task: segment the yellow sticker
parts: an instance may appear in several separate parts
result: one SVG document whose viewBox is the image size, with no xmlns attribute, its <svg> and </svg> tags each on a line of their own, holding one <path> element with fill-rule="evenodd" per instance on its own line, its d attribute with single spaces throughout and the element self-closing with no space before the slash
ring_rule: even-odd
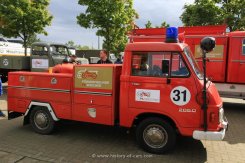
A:
<svg viewBox="0 0 245 163">
<path fill-rule="evenodd" d="M 75 70 L 75 88 L 86 88 L 97 89 L 101 89 L 112 90 L 113 69 L 112 67 L 89 67 L 85 66 L 87 67 L 76 67 Z"/>
<path fill-rule="evenodd" d="M 224 50 L 224 45 L 216 45 L 213 51 L 208 53 L 207 54 L 207 58 L 216 58 L 221 59 L 223 58 Z M 195 45 L 195 58 L 199 58 L 202 57 L 202 53 L 201 50 L 200 45 Z"/>
</svg>

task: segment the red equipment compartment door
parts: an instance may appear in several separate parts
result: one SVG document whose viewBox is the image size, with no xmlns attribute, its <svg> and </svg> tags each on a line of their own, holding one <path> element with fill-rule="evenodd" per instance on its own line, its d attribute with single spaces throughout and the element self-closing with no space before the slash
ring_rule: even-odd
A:
<svg viewBox="0 0 245 163">
<path fill-rule="evenodd" d="M 211 52 L 207 54 L 208 59 L 207 66 L 207 75 L 212 81 L 219 82 L 225 82 L 226 76 L 226 70 L 227 50 L 227 45 L 228 37 L 226 36 L 221 36 L 213 36 L 216 40 L 216 45 L 215 49 Z M 192 51 L 195 58 L 198 63 L 200 68 L 202 68 L 203 67 L 202 62 L 202 53 L 200 47 L 200 40 L 206 36 L 202 36 L 198 35 L 200 36 L 186 36 L 185 42 L 191 47 L 191 51 Z"/>
<path fill-rule="evenodd" d="M 241 37 L 231 36 L 230 41 L 230 45 L 228 63 L 228 69 L 227 73 L 228 73 L 227 77 L 227 81 L 231 83 L 238 83 L 242 84 L 245 83 L 245 76 L 243 75 L 245 71 L 245 36 L 243 37 Z"/>
<path fill-rule="evenodd" d="M 133 54 L 132 73 L 128 85 L 129 89 L 128 94 L 128 99 L 129 113 L 127 115 L 143 113 L 157 113 L 169 116 L 178 122 L 180 126 L 187 127 L 200 127 L 200 114 L 199 107 L 195 100 L 196 96 L 196 91 L 195 82 L 193 77 L 191 77 L 190 72 L 183 61 L 179 53 L 163 52 L 134 52 Z M 171 54 L 172 56 L 172 64 L 171 61 Z M 168 75 L 171 73 L 171 76 Z"/>
<path fill-rule="evenodd" d="M 73 107 L 72 116 L 73 120 L 109 125 L 114 125 L 115 121 L 118 116 L 118 111 L 119 87 L 121 70 L 121 66 L 115 65 L 84 65 L 80 66 L 76 66 L 74 71 L 74 86 Z"/>
<path fill-rule="evenodd" d="M 72 75 L 70 74 L 48 73 L 28 72 L 9 72 L 8 93 L 8 107 L 9 111 L 13 111 L 18 112 L 25 113 L 27 108 L 31 101 L 36 101 L 50 104 L 54 110 L 56 116 L 61 119 L 71 119 L 71 91 Z"/>
</svg>

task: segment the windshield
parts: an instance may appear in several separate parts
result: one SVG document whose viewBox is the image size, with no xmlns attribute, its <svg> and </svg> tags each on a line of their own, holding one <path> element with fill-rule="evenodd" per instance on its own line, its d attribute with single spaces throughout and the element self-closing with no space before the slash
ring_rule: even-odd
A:
<svg viewBox="0 0 245 163">
<path fill-rule="evenodd" d="M 47 56 L 48 54 L 48 48 L 45 46 L 35 45 L 33 46 L 32 47 L 32 55 Z"/>
<path fill-rule="evenodd" d="M 68 47 L 56 45 L 52 45 L 50 48 L 52 55 L 65 55 L 65 56 L 69 55 L 69 52 L 67 48 Z"/>
<path fill-rule="evenodd" d="M 203 79 L 203 73 L 200 69 L 197 63 L 194 58 L 192 53 L 188 47 L 187 46 L 184 50 L 185 55 L 187 56 L 188 60 L 192 67 L 199 79 Z"/>
<path fill-rule="evenodd" d="M 0 41 L 3 42 L 7 42 L 5 39 L 0 37 Z"/>
</svg>

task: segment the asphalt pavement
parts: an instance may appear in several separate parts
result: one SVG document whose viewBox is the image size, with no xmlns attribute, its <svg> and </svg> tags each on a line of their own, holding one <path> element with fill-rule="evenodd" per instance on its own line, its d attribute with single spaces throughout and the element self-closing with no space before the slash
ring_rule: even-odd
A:
<svg viewBox="0 0 245 163">
<path fill-rule="evenodd" d="M 222 141 L 201 141 L 195 140 L 190 137 L 186 137 L 178 136 L 176 148 L 172 152 L 162 155 L 156 155 L 143 152 L 137 145 L 135 141 L 134 134 L 122 128 L 118 128 L 77 122 L 63 122 L 59 123 L 56 130 L 53 135 L 40 135 L 34 132 L 30 125 L 24 126 L 22 124 L 23 117 L 8 121 L 4 118 L 0 118 L 0 163 L 30 163 L 34 162 L 75 163 L 86 162 L 84 163 L 105 162 L 143 162 L 158 163 L 168 162 L 179 163 L 177 162 L 186 163 L 213 162 L 215 163 L 220 162 L 234 163 L 238 162 L 242 163 L 245 162 L 245 101 L 233 99 L 224 99 L 224 105 L 225 113 L 229 121 L 229 130 L 224 140 Z M 0 110 L 6 110 L 7 108 L 6 95 L 6 90 L 4 96 L 0 97 Z M 6 88 L 6 84 L 3 87 Z"/>
</svg>

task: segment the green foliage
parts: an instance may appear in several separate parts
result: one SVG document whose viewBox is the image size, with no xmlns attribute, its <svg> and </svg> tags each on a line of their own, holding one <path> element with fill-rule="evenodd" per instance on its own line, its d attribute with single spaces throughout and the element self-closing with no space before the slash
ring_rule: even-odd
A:
<svg viewBox="0 0 245 163">
<path fill-rule="evenodd" d="M 184 11 L 181 16 L 180 18 L 186 27 L 187 26 L 196 26 L 201 25 L 199 26 L 208 25 L 216 25 L 227 24 L 228 27 L 230 31 L 239 30 L 244 30 L 245 28 L 245 9 L 244 11 L 245 1 L 243 0 L 197 0 L 192 4 L 187 4 L 183 7 Z"/>
<path fill-rule="evenodd" d="M 104 41 L 103 48 L 107 49 L 107 50 L 116 54 L 124 50 L 125 46 L 127 42 L 127 34 L 133 27 L 133 22 L 136 17 L 137 19 L 137 14 L 133 8 L 133 0 L 95 0 L 79 0 L 79 4 L 87 7 L 85 12 L 77 16 L 77 21 L 79 25 L 85 28 L 93 28 L 97 29 L 97 36 L 101 36 L 104 37 Z"/>
<path fill-rule="evenodd" d="M 85 46 L 78 45 L 76 49 L 79 50 L 90 50 L 90 47 L 85 45 Z"/>
<path fill-rule="evenodd" d="M 71 40 L 69 41 L 65 44 L 69 47 L 73 47 L 77 49 L 75 50 L 89 50 L 90 49 L 89 46 L 76 45 L 74 41 Z"/>
<path fill-rule="evenodd" d="M 41 42 L 41 41 L 38 37 L 37 39 L 37 35 L 35 34 L 31 35 L 30 35 L 27 40 L 27 47 L 31 47 L 31 45 L 35 42 Z"/>
<path fill-rule="evenodd" d="M 161 25 L 160 27 L 164 28 L 162 27 L 167 28 L 171 26 L 167 23 L 166 22 L 165 20 Z"/>
<path fill-rule="evenodd" d="M 147 20 L 149 21 L 145 24 L 145 28 L 166 28 L 171 26 L 167 23 L 165 22 L 167 21 L 163 21 L 160 26 L 156 25 L 158 26 L 153 27 L 151 21 Z"/>
<path fill-rule="evenodd" d="M 65 44 L 65 45 L 69 47 L 72 47 L 76 48 L 78 46 L 74 44 L 76 43 L 75 42 L 71 40 L 69 41 Z"/>
<path fill-rule="evenodd" d="M 152 28 L 152 24 L 151 21 L 147 20 L 149 21 L 145 24 L 145 28 Z"/>
<path fill-rule="evenodd" d="M 3 20 L 3 25 L 0 26 L 0 34 L 1 34 L 6 37 L 19 37 L 23 39 L 24 43 L 24 47 L 26 48 L 28 44 L 28 39 L 36 34 L 43 34 L 47 35 L 47 32 L 43 28 L 51 24 L 52 17 L 49 13 L 47 9 L 47 8 L 49 4 L 49 0 L 0 0 L 0 15 L 2 22 Z"/>
</svg>

